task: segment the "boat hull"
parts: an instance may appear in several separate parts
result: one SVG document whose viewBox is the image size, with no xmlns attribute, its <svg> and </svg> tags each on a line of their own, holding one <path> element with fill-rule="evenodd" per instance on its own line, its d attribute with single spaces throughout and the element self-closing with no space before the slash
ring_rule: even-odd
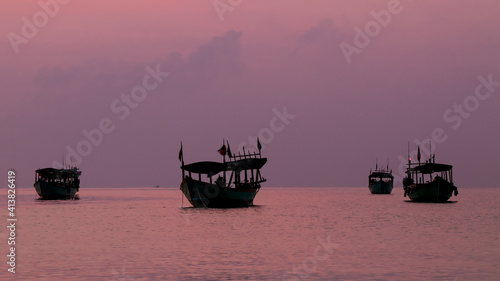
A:
<svg viewBox="0 0 500 281">
<path fill-rule="evenodd" d="M 71 186 L 62 186 L 47 182 L 43 181 L 38 181 L 34 183 L 34 187 L 41 199 L 48 200 L 68 199 L 72 199 L 76 198 L 79 187 Z"/>
<path fill-rule="evenodd" d="M 369 184 L 369 189 L 372 194 L 389 194 L 391 193 L 393 189 L 393 185 L 392 182 L 379 181 L 374 183 Z"/>
<path fill-rule="evenodd" d="M 421 184 L 413 184 L 409 186 L 405 187 L 405 193 L 412 201 L 423 202 L 446 202 L 452 197 L 453 193 L 458 194 L 457 189 L 454 185 L 442 179 L 441 179 L 430 182 Z"/>
<path fill-rule="evenodd" d="M 229 188 L 217 186 L 217 185 L 191 179 L 185 179 L 181 184 L 180 188 L 187 199 L 194 207 L 217 208 L 244 207 L 253 205 L 253 201 L 260 188 Z"/>
</svg>

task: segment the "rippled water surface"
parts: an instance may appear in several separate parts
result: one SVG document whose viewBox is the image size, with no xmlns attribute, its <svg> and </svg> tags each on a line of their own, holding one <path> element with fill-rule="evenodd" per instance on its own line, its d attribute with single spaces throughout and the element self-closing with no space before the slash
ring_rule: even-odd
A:
<svg viewBox="0 0 500 281">
<path fill-rule="evenodd" d="M 256 207 L 233 209 L 192 209 L 177 189 L 147 188 L 133 189 L 89 188 L 81 189 L 80 200 L 66 201 L 37 201 L 34 189 L 18 189 L 16 243 L 17 257 L 16 274 L 9 273 L 5 261 L 0 274 L 0 280 L 447 280 L 451 281 L 474 280 L 500 280 L 500 189 L 462 188 L 454 203 L 440 204 L 406 202 L 401 188 L 395 188 L 392 195 L 371 195 L 367 188 L 262 188 L 255 201 Z M 4 260 L 7 249 L 7 231 L 2 227 L 0 247 Z M 6 226 L 7 209 L 1 215 Z"/>
</svg>

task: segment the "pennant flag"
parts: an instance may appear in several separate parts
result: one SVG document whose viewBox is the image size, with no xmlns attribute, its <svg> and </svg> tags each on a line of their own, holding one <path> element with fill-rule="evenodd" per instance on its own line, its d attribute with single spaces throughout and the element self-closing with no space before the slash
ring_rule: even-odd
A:
<svg viewBox="0 0 500 281">
<path fill-rule="evenodd" d="M 418 145 L 417 158 L 417 159 L 420 163 L 421 156 L 420 149 Z"/>
<path fill-rule="evenodd" d="M 259 151 L 260 152 L 262 148 L 262 146 L 260 142 L 259 138 L 257 138 L 257 147 Z"/>
<path fill-rule="evenodd" d="M 219 154 L 221 154 L 223 156 L 227 155 L 226 154 L 226 146 L 224 145 L 218 150 Z"/>
<path fill-rule="evenodd" d="M 178 157 L 179 157 L 179 161 L 181 161 L 182 163 L 183 157 L 183 152 L 182 143 L 181 141 L 181 146 Z"/>
<path fill-rule="evenodd" d="M 232 157 L 232 154 L 230 149 L 229 142 L 227 142 L 227 153 L 230 158 Z"/>
</svg>

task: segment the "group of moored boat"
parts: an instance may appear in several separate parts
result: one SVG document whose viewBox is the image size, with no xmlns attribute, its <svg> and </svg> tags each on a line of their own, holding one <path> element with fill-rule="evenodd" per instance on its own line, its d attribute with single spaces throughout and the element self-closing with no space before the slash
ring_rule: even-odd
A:
<svg viewBox="0 0 500 281">
<path fill-rule="evenodd" d="M 261 154 L 261 143 L 257 140 L 258 152 L 251 153 L 243 148 L 243 153 L 232 154 L 229 143 L 223 145 L 218 151 L 223 158 L 223 162 L 203 161 L 184 165 L 182 142 L 178 157 L 181 162 L 182 180 L 180 189 L 189 202 L 195 207 L 243 207 L 253 205 L 253 201 L 260 189 L 261 183 L 267 180 L 261 176 L 260 169 L 267 163 L 267 158 L 263 158 Z M 65 169 L 48 168 L 36 170 L 36 174 L 34 187 L 41 199 L 77 199 L 80 181 L 81 171 L 75 167 Z M 225 161 L 227 156 L 230 161 Z"/>
<path fill-rule="evenodd" d="M 422 164 L 420 162 L 420 149 L 418 148 L 417 158 L 419 163 L 413 163 L 408 155 L 408 165 L 406 171 L 406 176 L 403 180 L 404 197 L 408 196 L 412 201 L 425 202 L 447 202 L 453 195 L 458 196 L 458 190 L 453 181 L 452 165 L 435 163 L 435 154 Z M 369 188 L 372 194 L 390 194 L 393 188 L 393 181 L 392 170 L 380 168 L 376 165 L 376 169 L 370 172 L 369 179 Z"/>
<path fill-rule="evenodd" d="M 255 197 L 261 188 L 261 184 L 267 180 L 261 176 L 260 169 L 267 163 L 267 158 L 261 158 L 261 143 L 257 140 L 258 153 L 245 152 L 243 147 L 243 153 L 232 154 L 228 143 L 224 143 L 218 151 L 223 157 L 223 162 L 204 161 L 184 164 L 182 142 L 178 157 L 181 162 L 182 180 L 180 189 L 189 202 L 195 207 L 240 207 L 251 206 Z M 452 165 L 435 163 L 434 156 L 423 164 L 420 163 L 420 148 L 418 154 L 418 163 L 412 163 L 409 157 L 406 176 L 403 180 L 404 197 L 408 196 L 412 201 L 431 202 L 445 202 L 458 193 L 457 187 L 453 185 L 452 170 Z M 47 168 L 36 170 L 35 182 L 34 187 L 41 199 L 78 199 L 81 171 L 76 167 L 59 169 Z M 378 162 L 374 171 L 370 171 L 369 180 L 369 189 L 372 194 L 390 194 L 393 189 L 394 178 L 388 164 L 386 169 L 378 167 Z M 227 155 L 230 161 L 225 161 Z"/>
</svg>

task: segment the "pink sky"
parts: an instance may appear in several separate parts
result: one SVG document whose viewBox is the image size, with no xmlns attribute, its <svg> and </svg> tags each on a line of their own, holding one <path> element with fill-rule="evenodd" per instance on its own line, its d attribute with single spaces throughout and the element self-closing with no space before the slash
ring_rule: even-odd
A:
<svg viewBox="0 0 500 281">
<path fill-rule="evenodd" d="M 50 166 L 65 153 L 87 139 L 81 131 L 97 129 L 102 119 L 109 119 L 114 127 L 81 161 L 82 187 L 179 186 L 180 172 L 177 156 L 180 140 L 184 143 L 185 161 L 220 160 L 217 153 L 223 138 L 229 140 L 233 151 L 251 136 L 265 136 L 263 153 L 269 160 L 262 173 L 269 181 L 263 186 L 366 186 L 369 170 L 374 167 L 376 157 L 384 165 L 389 157 L 393 171 L 397 170 L 401 157 L 406 159 L 407 143 L 431 138 L 434 130 L 440 131 L 444 140 L 434 146 L 437 161 L 454 165 L 455 184 L 459 187 L 497 187 L 496 174 L 500 167 L 500 132 L 498 128 L 500 97 L 500 86 L 481 87 L 482 100 L 474 95 L 481 78 L 500 81 L 500 2 L 496 1 L 304 1 L 222 1 L 218 3 L 241 3 L 219 17 L 212 1 L 117 1 L 83 1 L 36 1 L 6 1 L 1 4 L 0 78 L 3 98 L 0 104 L 0 157 L 2 170 L 17 169 L 19 186 L 32 187 L 34 169 Z M 142 84 L 148 67 L 170 73 L 124 118 L 111 104 L 124 105 L 120 98 Z M 363 30 L 371 23 L 381 27 L 375 36 L 347 61 L 340 47 L 343 42 L 355 47 L 356 26 Z M 43 22 L 41 3 L 48 3 L 53 13 L 32 37 L 13 47 L 12 34 L 23 37 L 23 16 L 32 23 L 34 14 Z M 379 13 L 389 7 L 397 10 L 384 26 L 374 22 L 373 12 Z M 284 123 L 275 115 L 285 108 L 293 116 Z M 453 107 L 465 102 L 470 110 L 460 115 Z M 273 131 L 272 139 L 264 133 Z"/>
</svg>

